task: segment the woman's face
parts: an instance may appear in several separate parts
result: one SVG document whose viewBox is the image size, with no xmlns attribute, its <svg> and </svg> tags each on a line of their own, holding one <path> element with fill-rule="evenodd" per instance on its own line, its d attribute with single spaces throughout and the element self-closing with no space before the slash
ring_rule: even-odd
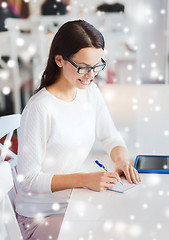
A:
<svg viewBox="0 0 169 240">
<path fill-rule="evenodd" d="M 91 80 L 93 80 L 97 73 L 92 71 L 94 70 L 93 69 L 88 73 L 84 74 L 80 74 L 77 72 L 77 68 L 71 64 L 68 60 L 63 60 L 62 71 L 62 75 L 66 81 L 74 87 L 76 87 L 80 89 L 84 89 L 90 84 Z M 80 50 L 69 59 L 78 66 L 81 67 L 91 67 L 101 64 L 101 58 L 103 53 L 103 49 L 99 48 L 100 49 L 94 48 L 83 48 Z"/>
</svg>

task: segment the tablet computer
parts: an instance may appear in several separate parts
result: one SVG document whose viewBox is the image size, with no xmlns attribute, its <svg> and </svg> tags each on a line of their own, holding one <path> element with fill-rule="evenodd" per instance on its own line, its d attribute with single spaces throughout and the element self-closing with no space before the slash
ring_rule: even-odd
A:
<svg viewBox="0 0 169 240">
<path fill-rule="evenodd" d="M 165 155 L 138 155 L 136 158 L 135 162 L 134 167 L 140 173 L 169 173 L 169 156 Z"/>
</svg>

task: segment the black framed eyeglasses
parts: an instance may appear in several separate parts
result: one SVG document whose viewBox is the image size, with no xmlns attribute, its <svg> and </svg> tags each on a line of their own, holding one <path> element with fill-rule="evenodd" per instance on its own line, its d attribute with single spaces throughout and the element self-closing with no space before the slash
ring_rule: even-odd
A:
<svg viewBox="0 0 169 240">
<path fill-rule="evenodd" d="M 101 62 L 103 63 L 92 67 L 91 66 L 89 67 L 80 67 L 78 66 L 67 57 L 64 57 L 64 59 L 65 59 L 71 63 L 76 69 L 77 67 L 77 73 L 82 74 L 86 74 L 90 72 L 92 70 L 96 73 L 100 72 L 101 71 L 105 68 L 106 64 L 106 63 L 101 57 Z"/>
</svg>

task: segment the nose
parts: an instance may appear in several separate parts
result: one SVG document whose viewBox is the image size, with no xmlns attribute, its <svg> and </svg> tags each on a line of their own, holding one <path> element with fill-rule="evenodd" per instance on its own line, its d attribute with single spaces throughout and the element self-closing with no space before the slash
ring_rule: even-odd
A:
<svg viewBox="0 0 169 240">
<path fill-rule="evenodd" d="M 85 74 L 86 78 L 89 79 L 93 79 L 94 78 L 96 74 L 95 73 L 92 68 L 91 71 Z"/>
</svg>

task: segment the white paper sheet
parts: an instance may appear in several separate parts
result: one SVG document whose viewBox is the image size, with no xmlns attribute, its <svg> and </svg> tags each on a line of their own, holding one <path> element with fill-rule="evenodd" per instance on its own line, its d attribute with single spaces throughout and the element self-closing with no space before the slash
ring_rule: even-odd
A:
<svg viewBox="0 0 169 240">
<path fill-rule="evenodd" d="M 124 178 L 123 178 L 120 180 L 124 183 L 122 185 L 119 181 L 118 183 L 114 185 L 114 187 L 110 189 L 107 190 L 109 190 L 121 193 L 125 193 L 131 189 L 136 187 L 140 185 L 141 184 L 131 184 Z"/>
</svg>

